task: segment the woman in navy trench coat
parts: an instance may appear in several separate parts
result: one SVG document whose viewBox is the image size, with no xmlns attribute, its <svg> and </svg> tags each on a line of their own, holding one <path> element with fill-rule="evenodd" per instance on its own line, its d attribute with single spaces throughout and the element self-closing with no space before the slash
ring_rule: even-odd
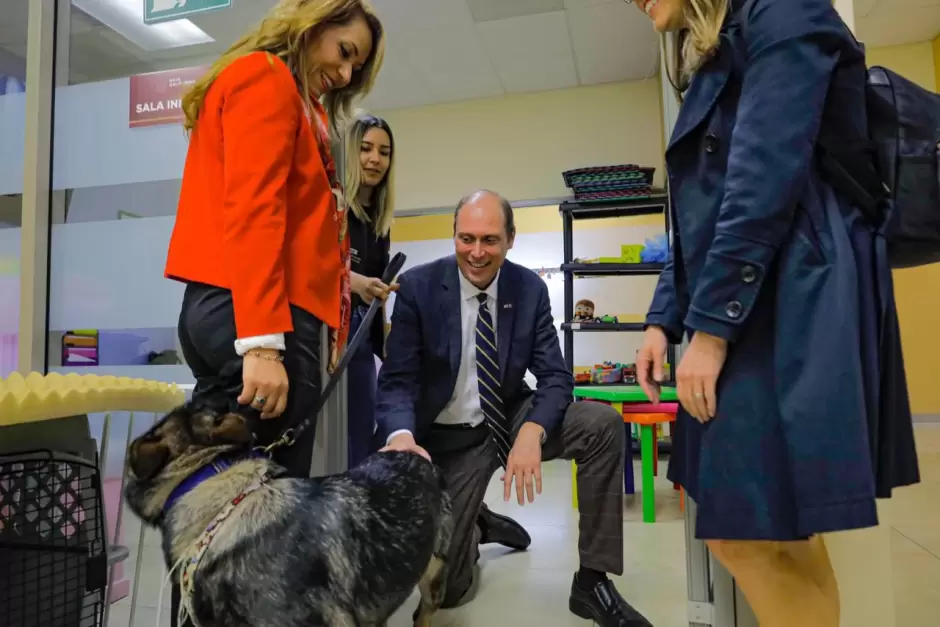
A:
<svg viewBox="0 0 940 627">
<path fill-rule="evenodd" d="M 680 405 L 669 477 L 683 486 L 698 506 L 696 533 L 735 577 L 764 627 L 788 625 L 839 626 L 838 589 L 821 533 L 877 525 L 875 497 L 888 497 L 893 487 L 917 482 L 918 472 L 891 279 L 882 237 L 828 185 L 816 165 L 814 147 L 821 124 L 836 131 L 848 146 L 867 141 L 864 54 L 828 0 L 636 0 L 660 32 L 683 32 L 676 83 L 691 75 L 666 156 L 675 231 L 673 254 L 660 280 L 649 312 L 638 374 L 649 394 L 656 398 L 667 339 L 677 344 L 686 333 L 691 339 L 676 372 Z"/>
</svg>

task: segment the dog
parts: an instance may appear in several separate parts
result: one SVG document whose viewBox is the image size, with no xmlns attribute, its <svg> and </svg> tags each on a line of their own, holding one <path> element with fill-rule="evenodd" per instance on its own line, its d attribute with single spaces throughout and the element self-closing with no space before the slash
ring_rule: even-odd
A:
<svg viewBox="0 0 940 627">
<path fill-rule="evenodd" d="M 183 606 L 196 627 L 381 627 L 418 586 L 422 597 L 414 618 L 414 627 L 427 627 L 443 599 L 452 524 L 451 504 L 440 472 L 424 458 L 411 453 L 377 453 L 347 472 L 320 478 L 293 478 L 253 447 L 254 437 L 244 415 L 187 403 L 163 417 L 148 432 L 132 441 L 127 460 L 126 503 L 146 523 L 160 529 L 166 568 L 180 567 L 174 579 L 182 588 Z"/>
</svg>

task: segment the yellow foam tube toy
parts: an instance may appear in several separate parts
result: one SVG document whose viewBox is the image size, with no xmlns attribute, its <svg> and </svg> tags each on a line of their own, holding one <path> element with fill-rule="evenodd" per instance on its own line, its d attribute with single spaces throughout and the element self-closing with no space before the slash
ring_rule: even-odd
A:
<svg viewBox="0 0 940 627">
<path fill-rule="evenodd" d="M 34 371 L 25 377 L 17 372 L 0 381 L 0 426 L 32 422 L 78 415 L 114 411 L 166 412 L 185 402 L 185 392 L 173 384 L 126 377 L 51 373 L 44 376 Z"/>
</svg>

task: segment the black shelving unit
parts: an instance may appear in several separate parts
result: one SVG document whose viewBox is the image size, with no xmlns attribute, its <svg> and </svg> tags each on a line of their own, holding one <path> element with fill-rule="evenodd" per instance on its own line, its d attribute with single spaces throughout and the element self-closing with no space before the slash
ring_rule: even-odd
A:
<svg viewBox="0 0 940 627">
<path fill-rule="evenodd" d="M 573 282 L 575 277 L 598 277 L 657 275 L 665 268 L 663 263 L 617 264 L 584 264 L 574 263 L 573 250 L 574 221 L 579 220 L 663 214 L 664 218 L 664 228 L 668 238 L 669 230 L 668 194 L 658 189 L 650 197 L 617 201 L 581 203 L 574 201 L 563 202 L 559 207 L 563 222 L 564 263 L 560 268 L 564 275 L 565 321 L 561 326 L 564 336 L 564 349 L 567 368 L 573 372 L 574 366 L 574 332 L 643 332 L 644 323 L 604 323 L 571 322 L 574 316 Z M 670 368 L 670 376 L 674 376 L 675 351 L 673 346 L 669 346 L 667 357 Z"/>
<path fill-rule="evenodd" d="M 560 267 L 561 272 L 569 272 L 575 276 L 587 277 L 592 276 L 628 276 L 657 275 L 665 268 L 663 263 L 639 263 L 635 264 L 605 263 L 589 264 L 567 263 Z"/>
<path fill-rule="evenodd" d="M 644 323 L 624 323 L 596 322 L 592 323 L 584 322 L 566 322 L 561 325 L 563 331 L 580 332 L 643 332 Z"/>
</svg>

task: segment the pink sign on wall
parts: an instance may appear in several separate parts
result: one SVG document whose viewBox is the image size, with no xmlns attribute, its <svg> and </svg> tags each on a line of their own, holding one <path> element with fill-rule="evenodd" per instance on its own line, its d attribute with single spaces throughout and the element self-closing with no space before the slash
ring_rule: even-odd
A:
<svg viewBox="0 0 940 627">
<path fill-rule="evenodd" d="M 130 76 L 130 87 L 129 127 L 133 128 L 150 126 L 182 123 L 184 117 L 181 105 L 182 96 L 186 88 L 200 78 L 209 69 L 208 65 Z"/>
</svg>

